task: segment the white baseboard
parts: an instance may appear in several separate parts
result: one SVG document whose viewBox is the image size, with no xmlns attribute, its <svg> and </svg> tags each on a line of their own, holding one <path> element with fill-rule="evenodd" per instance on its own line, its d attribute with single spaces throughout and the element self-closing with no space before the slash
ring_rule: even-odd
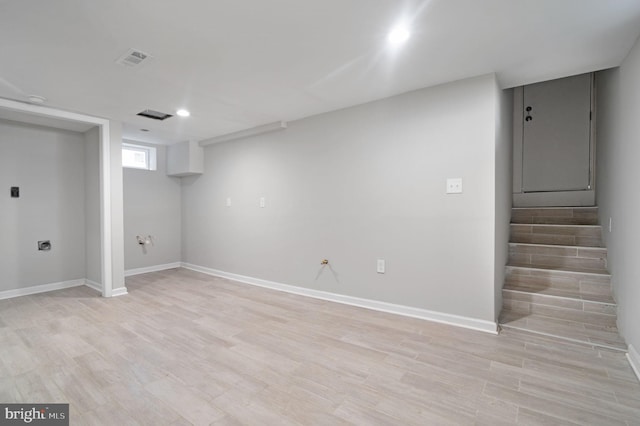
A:
<svg viewBox="0 0 640 426">
<path fill-rule="evenodd" d="M 102 293 L 102 284 L 88 279 L 85 279 L 85 283 L 84 284 L 88 287 L 101 293 Z"/>
<path fill-rule="evenodd" d="M 114 297 L 126 295 L 128 294 L 127 288 L 125 287 L 121 287 L 112 290 L 111 297 Z"/>
<path fill-rule="evenodd" d="M 638 379 L 639 381 L 640 379 L 640 354 L 634 349 L 633 345 L 629 345 L 627 355 L 626 355 L 629 362 L 634 372 Z"/>
<path fill-rule="evenodd" d="M 182 263 L 180 262 L 174 262 L 172 263 L 159 265 L 155 265 L 147 267 L 138 268 L 126 270 L 124 273 L 125 277 L 141 274 L 160 271 L 169 269 L 173 269 L 181 267 Z"/>
<path fill-rule="evenodd" d="M 182 267 L 195 271 L 248 284 L 300 295 L 369 309 L 446 324 L 476 330 L 493 334 L 497 334 L 497 324 L 493 322 L 412 307 L 333 293 L 289 285 L 241 275 L 226 272 L 183 262 Z"/>
<path fill-rule="evenodd" d="M 80 286 L 85 285 L 85 279 L 76 279 L 78 280 L 73 280 L 40 285 L 17 289 L 8 290 L 0 292 L 0 300 L 35 294 L 57 290 Z"/>
<path fill-rule="evenodd" d="M 101 293 L 101 295 L 103 291 L 102 284 L 96 282 L 91 280 L 86 279 L 85 281 L 85 285 Z M 117 289 L 112 290 L 111 298 L 112 297 L 120 296 L 128 294 L 127 289 L 126 287 L 122 287 Z"/>
<path fill-rule="evenodd" d="M 102 293 L 102 284 L 86 279 L 73 280 L 46 284 L 17 289 L 2 291 L 0 291 L 0 300 L 35 294 L 81 286 L 86 286 Z M 126 287 L 121 287 L 112 291 L 112 297 L 120 296 L 128 294 Z"/>
</svg>

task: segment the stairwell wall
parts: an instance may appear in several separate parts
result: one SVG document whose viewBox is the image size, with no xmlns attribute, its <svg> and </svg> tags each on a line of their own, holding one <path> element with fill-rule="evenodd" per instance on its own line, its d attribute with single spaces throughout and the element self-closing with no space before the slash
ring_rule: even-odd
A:
<svg viewBox="0 0 640 426">
<path fill-rule="evenodd" d="M 495 252 L 494 262 L 495 319 L 498 318 L 502 309 L 502 290 L 505 279 L 505 266 L 508 262 L 511 213 L 512 205 L 513 179 L 512 180 L 513 168 L 513 90 L 501 90 L 496 84 L 496 120 L 495 127 L 496 131 L 495 142 Z"/>
<path fill-rule="evenodd" d="M 627 344 L 632 345 L 637 351 L 640 347 L 640 264 L 637 260 L 640 256 L 640 246 L 637 239 L 640 234 L 640 193 L 637 186 L 640 181 L 640 168 L 637 163 L 640 156 L 640 75 L 640 42 L 637 42 L 619 68 L 604 71 L 597 73 L 597 199 L 600 211 L 600 218 L 604 231 L 604 236 L 608 250 L 608 268 L 612 275 L 614 296 L 618 304 L 618 327 Z M 612 218 L 612 227 L 609 231 L 609 218 Z"/>
</svg>

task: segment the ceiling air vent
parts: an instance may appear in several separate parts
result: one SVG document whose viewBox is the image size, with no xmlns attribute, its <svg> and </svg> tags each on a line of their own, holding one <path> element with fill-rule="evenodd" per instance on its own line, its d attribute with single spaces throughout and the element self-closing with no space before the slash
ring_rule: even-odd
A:
<svg viewBox="0 0 640 426">
<path fill-rule="evenodd" d="M 147 109 L 137 114 L 139 116 L 145 117 L 157 120 L 161 120 L 161 121 L 171 117 L 173 115 L 149 109 Z"/>
<path fill-rule="evenodd" d="M 139 65 L 152 57 L 149 54 L 135 49 L 128 49 L 130 50 L 116 60 L 116 63 L 123 65 L 134 67 Z"/>
</svg>

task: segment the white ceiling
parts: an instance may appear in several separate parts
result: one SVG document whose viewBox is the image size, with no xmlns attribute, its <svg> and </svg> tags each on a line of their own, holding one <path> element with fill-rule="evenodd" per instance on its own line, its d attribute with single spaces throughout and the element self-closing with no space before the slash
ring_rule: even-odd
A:
<svg viewBox="0 0 640 426">
<path fill-rule="evenodd" d="M 205 139 L 280 120 L 288 121 L 458 79 L 495 72 L 503 88 L 618 66 L 640 34 L 640 0 L 215 0 L 185 0 L 172 2 L 153 0 L 0 0 L 0 97 L 23 100 L 31 93 L 46 97 L 48 106 L 123 121 L 126 138 L 162 143 Z M 387 31 L 401 21 L 411 26 L 412 36 L 401 49 L 391 49 L 386 42 Z M 114 63 L 131 47 L 153 54 L 153 60 L 136 69 Z M 183 106 L 192 111 L 190 118 L 173 117 L 162 123 L 134 115 L 145 108 L 171 113 Z"/>
</svg>

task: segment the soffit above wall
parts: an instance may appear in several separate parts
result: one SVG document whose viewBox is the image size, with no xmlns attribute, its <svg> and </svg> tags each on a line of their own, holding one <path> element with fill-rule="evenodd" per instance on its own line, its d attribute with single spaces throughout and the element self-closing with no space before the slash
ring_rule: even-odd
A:
<svg viewBox="0 0 640 426">
<path fill-rule="evenodd" d="M 5 120 L 30 124 L 34 125 L 83 133 L 96 126 L 94 124 L 67 120 L 31 114 L 23 112 L 0 108 L 0 120 Z"/>
</svg>

